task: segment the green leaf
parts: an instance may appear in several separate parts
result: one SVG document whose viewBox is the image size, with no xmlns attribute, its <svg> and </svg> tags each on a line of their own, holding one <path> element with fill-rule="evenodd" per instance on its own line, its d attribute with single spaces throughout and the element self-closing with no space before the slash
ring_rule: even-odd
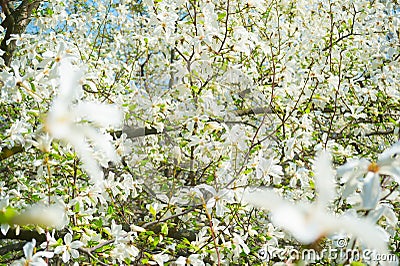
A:
<svg viewBox="0 0 400 266">
<path fill-rule="evenodd" d="M 150 205 L 149 211 L 155 218 L 156 216 L 156 211 L 153 207 L 153 206 Z"/>
<path fill-rule="evenodd" d="M 111 215 L 114 213 L 114 210 L 112 206 L 109 206 L 107 210 L 107 212 L 110 216 Z"/>
<path fill-rule="evenodd" d="M 165 222 L 163 225 L 162 223 L 161 229 L 161 233 L 166 236 L 167 234 L 168 236 L 168 226 Z"/>
<path fill-rule="evenodd" d="M 364 266 L 367 265 L 361 262 L 351 262 L 351 264 L 349 265 L 354 266 Z"/>
</svg>

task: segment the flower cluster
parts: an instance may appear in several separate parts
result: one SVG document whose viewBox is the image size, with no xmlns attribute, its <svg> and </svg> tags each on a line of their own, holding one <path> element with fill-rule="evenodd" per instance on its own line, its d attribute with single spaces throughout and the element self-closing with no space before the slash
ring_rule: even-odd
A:
<svg viewBox="0 0 400 266">
<path fill-rule="evenodd" d="M 346 240 L 340 248 L 362 253 L 375 250 L 374 260 L 361 256 L 355 261 L 368 265 L 398 262 L 399 253 L 400 173 L 399 145 L 400 118 L 399 1 L 303 0 L 260 1 L 250 0 L 195 1 L 181 0 L 65 1 L 1 1 L 0 23 L 0 264 L 51 265 L 67 264 L 132 265 L 225 265 L 298 264 L 351 265 L 355 260 L 322 256 L 313 258 L 287 256 L 289 251 L 302 252 L 339 249 L 338 239 Z"/>
</svg>

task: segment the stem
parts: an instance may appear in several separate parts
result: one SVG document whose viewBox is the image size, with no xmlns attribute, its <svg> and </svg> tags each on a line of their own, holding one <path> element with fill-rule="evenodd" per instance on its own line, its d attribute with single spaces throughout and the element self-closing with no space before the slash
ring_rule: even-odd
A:
<svg viewBox="0 0 400 266">
<path fill-rule="evenodd" d="M 202 198 L 203 202 L 203 206 L 205 210 L 206 215 L 209 222 L 209 224 L 211 235 L 213 239 L 214 244 L 217 256 L 217 265 L 220 266 L 221 262 L 220 259 L 220 255 L 217 244 L 216 236 L 215 232 L 213 228 L 212 218 L 210 214 L 207 209 L 206 203 L 203 197 Z"/>
</svg>

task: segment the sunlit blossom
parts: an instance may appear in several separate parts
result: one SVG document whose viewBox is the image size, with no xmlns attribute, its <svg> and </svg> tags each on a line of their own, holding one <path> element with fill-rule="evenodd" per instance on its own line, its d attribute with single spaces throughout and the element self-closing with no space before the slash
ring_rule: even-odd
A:
<svg viewBox="0 0 400 266">
<path fill-rule="evenodd" d="M 350 160 L 345 164 L 338 168 L 338 175 L 342 176 L 341 182 L 346 184 L 342 196 L 345 198 L 353 192 L 357 188 L 359 183 L 361 183 L 363 188 L 361 194 L 364 209 L 374 209 L 377 205 L 380 199 L 381 191 L 381 186 L 380 175 L 387 175 L 392 177 L 394 181 L 400 184 L 400 160 L 398 155 L 400 152 L 400 144 L 396 143 L 391 147 L 387 149 L 378 156 L 378 159 L 375 163 L 363 158 Z"/>
<path fill-rule="evenodd" d="M 188 265 L 197 266 L 204 266 L 205 264 L 201 258 L 202 257 L 198 254 L 191 254 L 190 256 L 186 257 L 180 256 L 175 262 L 176 265 L 179 266 L 184 266 Z"/>
<path fill-rule="evenodd" d="M 11 264 L 14 266 L 46 266 L 48 265 L 43 258 L 43 257 L 47 258 L 51 258 L 55 255 L 51 252 L 45 251 L 34 252 L 36 241 L 35 239 L 32 239 L 32 242 L 29 242 L 25 244 L 23 248 L 24 254 L 25 257 Z"/>
<path fill-rule="evenodd" d="M 54 253 L 57 254 L 61 254 L 62 252 L 62 259 L 64 263 L 68 262 L 71 258 L 71 257 L 75 259 L 79 257 L 79 253 L 77 249 L 83 246 L 84 244 L 80 241 L 72 241 L 72 236 L 69 232 L 64 237 L 64 245 L 58 246 L 55 248 Z"/>
</svg>

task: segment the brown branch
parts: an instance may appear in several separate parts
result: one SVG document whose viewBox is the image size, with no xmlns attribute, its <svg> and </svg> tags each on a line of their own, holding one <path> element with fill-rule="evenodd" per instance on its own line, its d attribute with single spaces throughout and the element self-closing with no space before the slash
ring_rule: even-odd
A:
<svg viewBox="0 0 400 266">
<path fill-rule="evenodd" d="M 0 235 L 0 239 L 14 239 L 19 240 L 32 241 L 33 238 L 39 243 L 45 242 L 47 240 L 45 234 L 41 234 L 36 231 L 32 230 L 24 230 L 20 229 L 19 234 L 16 229 L 14 229 L 10 228 L 7 233 L 8 234 L 4 235 L 1 232 Z"/>
<path fill-rule="evenodd" d="M 18 145 L 11 148 L 7 148 L 7 147 L 2 148 L 1 152 L 0 153 L 0 161 L 1 161 L 10 157 L 16 154 L 24 151 L 23 147 Z"/>
</svg>

